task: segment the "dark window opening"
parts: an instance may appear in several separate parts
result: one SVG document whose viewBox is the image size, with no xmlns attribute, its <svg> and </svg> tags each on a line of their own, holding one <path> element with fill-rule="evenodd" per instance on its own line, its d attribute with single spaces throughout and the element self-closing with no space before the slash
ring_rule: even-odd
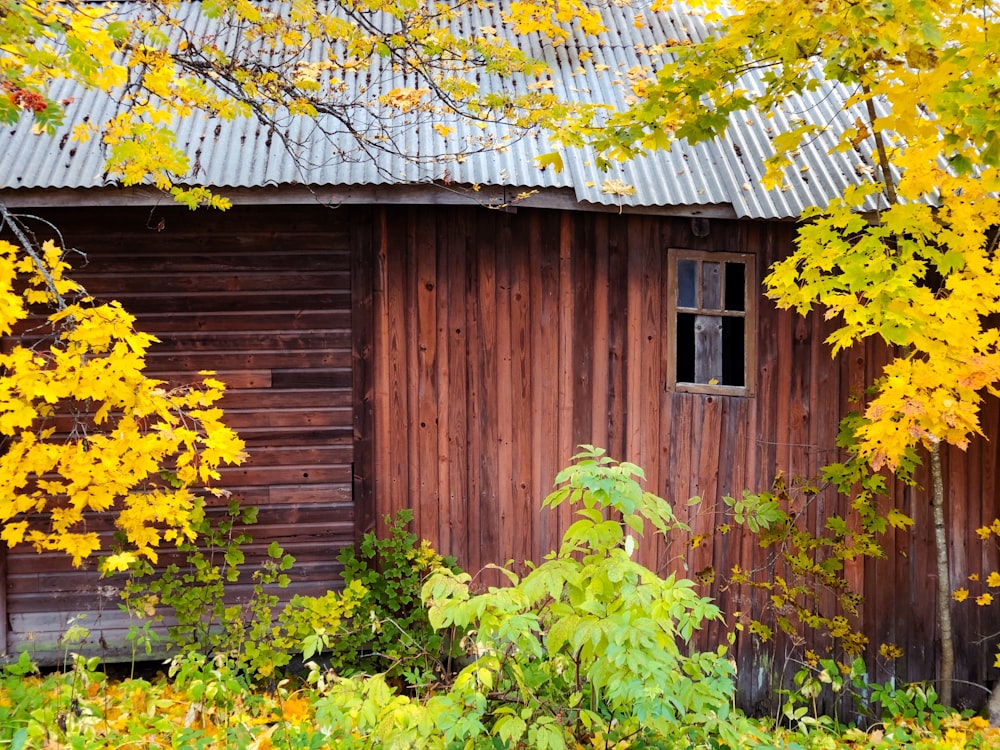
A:
<svg viewBox="0 0 1000 750">
<path fill-rule="evenodd" d="M 744 369 L 745 355 L 745 333 L 744 320 L 740 318 L 722 318 L 722 347 L 725 354 L 722 363 L 722 385 L 744 386 L 746 382 Z"/>
<path fill-rule="evenodd" d="M 753 256 L 687 251 L 672 251 L 675 261 L 671 267 L 675 275 L 670 288 L 671 341 L 673 346 L 670 365 L 673 384 L 684 390 L 709 391 L 718 390 L 739 395 L 748 394 L 752 383 L 752 346 L 754 305 L 750 292 L 752 288 Z"/>
<path fill-rule="evenodd" d="M 676 338 L 676 382 L 695 382 L 695 373 L 694 369 L 695 349 L 694 324 L 696 315 L 688 313 L 678 313 L 677 317 Z"/>
<path fill-rule="evenodd" d="M 725 288 L 726 292 L 725 309 L 732 311 L 745 311 L 745 301 L 744 297 L 745 289 L 745 266 L 741 263 L 726 263 Z"/>
</svg>

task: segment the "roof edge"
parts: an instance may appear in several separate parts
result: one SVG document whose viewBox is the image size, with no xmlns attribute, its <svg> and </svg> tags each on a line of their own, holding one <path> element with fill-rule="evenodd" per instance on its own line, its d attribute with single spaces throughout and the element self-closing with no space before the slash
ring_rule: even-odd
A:
<svg viewBox="0 0 1000 750">
<path fill-rule="evenodd" d="M 513 211 L 523 207 L 611 213 L 730 219 L 739 218 L 733 206 L 728 204 L 656 206 L 618 206 L 581 201 L 571 188 L 537 188 L 426 183 L 416 184 L 353 186 L 345 185 L 308 186 L 303 185 L 227 188 L 211 188 L 215 194 L 228 198 L 234 205 L 298 205 L 311 203 L 331 207 L 354 204 L 363 205 L 478 205 L 488 208 Z M 95 188 L 30 188 L 0 189 L 0 201 L 12 209 L 173 205 L 173 199 L 167 194 L 148 185 L 124 188 L 111 186 Z"/>
</svg>

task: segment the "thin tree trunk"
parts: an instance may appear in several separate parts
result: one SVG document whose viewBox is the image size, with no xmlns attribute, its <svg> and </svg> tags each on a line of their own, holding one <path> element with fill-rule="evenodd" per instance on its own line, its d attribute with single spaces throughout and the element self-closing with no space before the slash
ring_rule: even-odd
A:
<svg viewBox="0 0 1000 750">
<path fill-rule="evenodd" d="M 948 559 L 948 544 L 945 520 L 945 494 L 941 463 L 940 440 L 934 437 L 930 450 L 932 481 L 932 491 L 931 500 L 933 515 L 937 575 L 937 621 L 940 633 L 939 698 L 943 705 L 952 707 L 955 660 L 955 654 L 951 615 L 951 592 Z M 874 104 L 868 85 L 863 83 L 862 88 L 864 93 L 869 123 L 875 142 L 886 199 L 891 206 L 899 201 L 890 169 L 890 164 L 882 132 L 876 126 L 877 119 Z"/>
<path fill-rule="evenodd" d="M 939 442 L 935 441 L 930 449 L 932 480 L 932 493 L 931 500 L 933 516 L 937 572 L 937 615 L 940 631 L 941 661 L 940 659 L 939 694 L 941 703 L 946 706 L 952 706 L 952 700 L 954 673 L 954 646 L 951 615 L 951 595 L 944 505 L 945 497 Z"/>
</svg>

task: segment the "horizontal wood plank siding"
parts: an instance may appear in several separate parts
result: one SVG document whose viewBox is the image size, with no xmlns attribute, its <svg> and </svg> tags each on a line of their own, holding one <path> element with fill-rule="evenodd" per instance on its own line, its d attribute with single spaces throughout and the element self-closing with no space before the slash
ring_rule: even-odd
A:
<svg viewBox="0 0 1000 750">
<path fill-rule="evenodd" d="M 160 338 L 147 357 L 149 374 L 177 384 L 196 381 L 200 370 L 216 370 L 229 389 L 222 403 L 229 422 L 247 443 L 248 462 L 223 469 L 220 485 L 260 510 L 258 523 L 246 529 L 255 539 L 247 548 L 248 569 L 266 556 L 266 546 L 275 540 L 296 558 L 292 585 L 283 595 L 323 592 L 338 584 L 340 567 L 335 557 L 341 547 L 353 545 L 356 535 L 351 471 L 355 443 L 352 322 L 351 223 L 338 211 L 313 209 L 233 209 L 226 213 L 165 208 L 148 211 L 55 211 L 46 216 L 87 259 L 73 275 L 95 296 L 116 299 L 137 316 L 139 328 Z M 42 648 L 62 633 L 68 618 L 85 612 L 92 637 L 115 647 L 128 624 L 117 610 L 116 581 L 99 581 L 89 560 L 77 570 L 63 557 L 18 547 L 8 553 L 6 582 L 10 648 Z M 108 539 L 113 531 L 111 518 L 96 514 L 87 523 Z M 248 579 L 231 592 L 237 597 L 250 594 Z M 177 555 L 166 552 L 162 563 L 177 562 Z"/>
</svg>

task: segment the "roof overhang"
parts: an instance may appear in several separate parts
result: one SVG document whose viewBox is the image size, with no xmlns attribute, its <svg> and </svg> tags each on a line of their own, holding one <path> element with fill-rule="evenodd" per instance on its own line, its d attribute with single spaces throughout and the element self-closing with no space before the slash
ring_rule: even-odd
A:
<svg viewBox="0 0 1000 750">
<path fill-rule="evenodd" d="M 427 183 L 423 184 L 364 186 L 313 186 L 297 185 L 250 188 L 214 188 L 213 192 L 230 200 L 233 205 L 297 205 L 314 204 L 331 207 L 346 205 L 478 205 L 486 208 L 513 211 L 523 207 L 592 212 L 728 219 L 739 218 L 731 204 L 648 206 L 613 206 L 580 201 L 571 188 L 520 188 L 505 186 L 476 186 L 452 184 Z M 153 187 L 143 186 L 125 188 L 111 186 L 98 188 L 40 188 L 0 189 L 0 201 L 12 209 L 143 206 L 167 206 L 175 204 L 169 195 Z"/>
</svg>

